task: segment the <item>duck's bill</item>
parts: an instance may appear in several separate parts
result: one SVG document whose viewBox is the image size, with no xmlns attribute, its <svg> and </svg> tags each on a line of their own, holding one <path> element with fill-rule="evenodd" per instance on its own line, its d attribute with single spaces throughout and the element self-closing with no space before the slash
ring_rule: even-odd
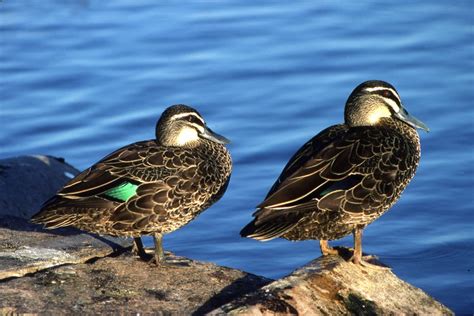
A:
<svg viewBox="0 0 474 316">
<path fill-rule="evenodd" d="M 404 109 L 395 114 L 399 117 L 398 118 L 415 128 L 419 128 L 427 132 L 431 131 L 430 130 L 428 126 L 421 121 L 415 117 L 411 115 Z"/>
<path fill-rule="evenodd" d="M 226 144 L 230 143 L 230 140 L 225 137 L 214 132 L 209 128 L 206 126 L 200 136 L 211 141 L 221 144 Z"/>
</svg>

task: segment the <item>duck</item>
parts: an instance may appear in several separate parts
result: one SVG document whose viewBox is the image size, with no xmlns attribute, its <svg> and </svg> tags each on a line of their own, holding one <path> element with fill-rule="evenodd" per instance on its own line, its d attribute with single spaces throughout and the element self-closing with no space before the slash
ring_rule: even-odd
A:
<svg viewBox="0 0 474 316">
<path fill-rule="evenodd" d="M 369 265 L 362 259 L 362 233 L 364 228 L 382 215 L 394 205 L 415 174 L 421 155 L 420 140 L 417 129 L 429 131 L 428 127 L 406 110 L 396 89 L 389 83 L 379 80 L 369 80 L 358 85 L 349 96 L 345 105 L 344 116 L 344 123 L 331 126 L 323 130 L 308 141 L 292 156 L 262 202 L 257 207 L 253 215 L 254 219 L 241 230 L 241 236 L 266 241 L 280 237 L 291 241 L 308 240 L 318 240 L 322 255 L 337 255 L 338 250 L 330 246 L 328 242 L 353 234 L 354 245 L 350 261 L 356 264 Z"/>
<path fill-rule="evenodd" d="M 155 132 L 157 138 L 129 144 L 111 153 L 73 178 L 51 198 L 45 202 L 39 211 L 31 218 L 31 222 L 42 225 L 48 229 L 70 226 L 95 234 L 133 238 L 133 251 L 142 259 L 152 261 L 159 265 L 166 264 L 162 244 L 163 235 L 176 230 L 188 223 L 222 197 L 228 186 L 232 169 L 231 155 L 225 146 L 229 140 L 211 130 L 200 113 L 192 107 L 182 104 L 167 107 L 157 122 Z M 155 255 L 150 257 L 145 251 L 141 237 L 149 234 L 154 237 Z"/>
</svg>

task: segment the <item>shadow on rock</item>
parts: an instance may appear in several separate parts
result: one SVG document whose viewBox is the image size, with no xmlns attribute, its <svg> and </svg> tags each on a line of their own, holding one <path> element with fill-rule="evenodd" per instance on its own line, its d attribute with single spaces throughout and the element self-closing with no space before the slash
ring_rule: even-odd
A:
<svg viewBox="0 0 474 316">
<path fill-rule="evenodd" d="M 199 315 L 204 315 L 217 308 L 232 301 L 233 300 L 246 294 L 253 292 L 273 281 L 269 279 L 263 279 L 262 277 L 258 277 L 254 275 L 248 274 L 243 277 L 236 280 L 221 290 L 221 291 L 211 298 L 195 311 L 192 315 L 198 316 Z"/>
<path fill-rule="evenodd" d="M 63 158 L 58 158 L 50 156 L 23 156 L 0 160 L 0 216 L 13 216 L 28 219 L 39 210 L 42 204 L 50 198 L 73 177 L 77 175 L 79 171 L 66 163 Z"/>
<path fill-rule="evenodd" d="M 52 230 L 46 229 L 41 226 L 43 225 L 34 224 L 30 223 L 28 219 L 23 218 L 15 216 L 8 215 L 0 217 L 0 228 L 5 228 L 10 230 L 21 231 L 28 231 L 40 233 L 52 234 L 62 236 L 69 236 L 76 235 L 84 233 L 78 229 L 71 227 L 60 228 Z"/>
</svg>

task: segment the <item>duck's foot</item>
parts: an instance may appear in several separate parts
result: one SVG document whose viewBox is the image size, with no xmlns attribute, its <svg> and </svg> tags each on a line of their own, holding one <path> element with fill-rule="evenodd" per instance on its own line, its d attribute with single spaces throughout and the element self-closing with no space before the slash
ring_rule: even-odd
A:
<svg viewBox="0 0 474 316">
<path fill-rule="evenodd" d="M 330 247 L 327 240 L 320 240 L 320 247 L 321 251 L 324 256 L 331 255 L 338 255 L 339 253 L 337 249 Z"/>
<path fill-rule="evenodd" d="M 377 261 L 375 256 L 363 256 L 362 249 L 362 233 L 363 229 L 360 227 L 356 227 L 353 232 L 354 238 L 354 248 L 352 252 L 352 255 L 349 261 L 360 266 L 368 268 L 377 268 L 377 269 L 381 268 L 386 269 L 387 267 L 377 264 L 380 261 Z"/>
<path fill-rule="evenodd" d="M 172 260 L 174 259 L 167 260 L 163 260 L 157 263 L 156 260 L 157 259 L 151 259 L 153 260 L 149 261 L 150 265 L 161 267 L 175 268 L 184 267 L 189 267 L 190 265 L 188 261 L 184 260 Z"/>
<path fill-rule="evenodd" d="M 162 243 L 162 234 L 158 233 L 155 233 L 154 236 L 155 249 L 155 253 L 152 259 L 147 262 L 152 265 L 162 267 L 178 267 L 189 266 L 189 262 L 184 261 L 186 260 L 181 260 L 174 258 L 171 257 L 173 256 L 168 256 L 168 258 L 166 258 L 163 250 Z"/>
<path fill-rule="evenodd" d="M 391 270 L 391 268 L 378 261 L 378 257 L 374 255 L 364 255 L 360 257 L 354 254 L 349 259 L 348 261 L 361 266 L 365 268 L 376 269 L 387 270 Z"/>
<path fill-rule="evenodd" d="M 163 253 L 163 256 L 159 255 L 152 256 L 150 260 L 148 260 L 148 264 L 152 266 L 167 268 L 172 267 L 174 268 L 179 267 L 189 267 L 190 265 L 190 260 L 185 258 L 176 258 L 172 256 L 169 256 L 165 257 Z"/>
<path fill-rule="evenodd" d="M 340 247 L 334 247 L 340 257 L 342 257 L 345 261 L 353 263 L 361 266 L 370 268 L 371 267 L 375 268 L 388 269 L 392 269 L 379 261 L 377 256 L 373 255 L 360 254 L 360 256 L 356 255 L 357 252 L 354 252 L 354 248 Z"/>
<path fill-rule="evenodd" d="M 172 254 L 168 254 L 166 257 L 162 246 L 162 235 L 157 233 L 154 236 L 155 252 L 149 249 L 145 249 L 142 242 L 140 237 L 135 237 L 132 249 L 132 253 L 137 256 L 142 260 L 146 262 L 150 265 L 158 267 L 183 267 L 190 266 L 190 260 L 183 258 L 175 258 Z"/>
</svg>

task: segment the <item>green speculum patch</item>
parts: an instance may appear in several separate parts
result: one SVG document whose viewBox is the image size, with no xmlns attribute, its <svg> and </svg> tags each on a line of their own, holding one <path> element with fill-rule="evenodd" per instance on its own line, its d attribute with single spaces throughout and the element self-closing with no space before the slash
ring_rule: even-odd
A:
<svg viewBox="0 0 474 316">
<path fill-rule="evenodd" d="M 124 182 L 118 186 L 111 189 L 110 189 L 104 193 L 104 195 L 121 201 L 126 201 L 131 197 L 136 194 L 136 192 L 138 185 L 133 184 L 128 182 Z"/>
</svg>

